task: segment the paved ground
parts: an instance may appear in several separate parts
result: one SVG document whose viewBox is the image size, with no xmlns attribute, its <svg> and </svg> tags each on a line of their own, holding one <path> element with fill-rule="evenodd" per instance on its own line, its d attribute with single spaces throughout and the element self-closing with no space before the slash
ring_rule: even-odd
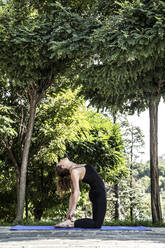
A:
<svg viewBox="0 0 165 248">
<path fill-rule="evenodd" d="M 43 231 L 10 231 L 10 227 L 0 227 L 0 248 L 55 248 L 78 248 L 83 247 L 94 248 L 165 248 L 165 228 L 152 228 L 152 231 L 114 231 L 86 230 L 81 231 L 77 230 L 73 230 Z"/>
</svg>

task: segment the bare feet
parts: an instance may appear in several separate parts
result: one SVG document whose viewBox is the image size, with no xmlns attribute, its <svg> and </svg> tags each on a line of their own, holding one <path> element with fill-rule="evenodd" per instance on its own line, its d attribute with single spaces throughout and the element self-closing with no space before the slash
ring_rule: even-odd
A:
<svg viewBox="0 0 165 248">
<path fill-rule="evenodd" d="M 55 225 L 55 227 L 70 227 L 70 228 L 74 227 L 74 222 L 73 222 L 69 219 L 66 220 Z"/>
</svg>

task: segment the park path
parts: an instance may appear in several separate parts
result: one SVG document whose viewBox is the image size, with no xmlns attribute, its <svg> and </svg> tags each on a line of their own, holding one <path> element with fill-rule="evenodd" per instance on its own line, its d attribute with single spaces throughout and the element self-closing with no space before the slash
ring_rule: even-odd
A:
<svg viewBox="0 0 165 248">
<path fill-rule="evenodd" d="M 82 230 L 84 231 L 76 230 L 67 230 L 45 231 L 10 231 L 10 227 L 4 227 L 0 226 L 0 248 L 62 248 L 79 248 L 83 247 L 90 248 L 165 248 L 165 228 L 154 228 L 150 231 L 111 231 L 89 230 Z"/>
</svg>

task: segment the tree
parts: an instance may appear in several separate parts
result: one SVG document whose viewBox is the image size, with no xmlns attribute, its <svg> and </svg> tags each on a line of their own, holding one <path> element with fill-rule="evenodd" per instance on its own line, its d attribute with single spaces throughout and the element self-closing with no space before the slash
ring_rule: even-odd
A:
<svg viewBox="0 0 165 248">
<path fill-rule="evenodd" d="M 150 129 L 150 137 L 151 143 L 150 147 L 151 155 L 150 163 L 151 171 L 151 182 L 152 186 L 151 194 L 152 216 L 153 222 L 161 222 L 162 216 L 160 202 L 158 178 L 157 140 L 157 114 L 160 97 L 165 95 L 165 78 L 164 63 L 165 59 L 164 55 L 165 47 L 164 39 L 165 35 L 165 3 L 162 1 L 155 1 L 135 0 L 130 2 L 126 1 L 116 2 L 117 10 L 113 16 L 106 16 L 101 23 L 101 27 L 97 28 L 91 36 L 91 40 L 93 51 L 93 56 L 87 67 L 84 62 L 84 72 L 82 73 L 81 82 L 83 86 L 82 93 L 89 99 L 91 99 L 91 104 L 104 108 L 111 108 L 112 111 L 117 111 L 134 113 L 135 110 L 142 111 L 146 108 L 150 108 L 150 118 L 151 122 Z"/>
<path fill-rule="evenodd" d="M 142 152 L 142 150 L 144 146 L 144 136 L 142 133 L 141 129 L 138 127 L 128 123 L 127 121 L 126 121 L 122 123 L 124 138 L 123 136 L 125 147 L 125 154 L 129 168 L 130 174 L 130 183 L 129 181 L 130 187 L 130 197 L 129 195 L 130 201 L 130 217 L 132 222 L 134 218 L 133 209 L 133 199 L 135 198 L 134 193 L 134 184 L 135 178 L 134 171 L 137 158 L 139 157 Z"/>
<path fill-rule="evenodd" d="M 83 127 L 85 133 L 85 120 L 83 120 L 83 107 L 82 109 L 83 100 L 77 96 L 77 90 L 73 92 L 69 90 L 56 94 L 53 86 L 46 96 L 45 99 L 37 110 L 36 125 L 35 125 L 32 138 L 31 149 L 29 153 L 29 164 L 27 170 L 28 174 L 27 181 L 26 210 L 28 214 L 28 204 L 29 205 L 36 211 L 34 211 L 36 219 L 40 219 L 43 211 L 52 205 L 56 205 L 59 200 L 55 193 L 56 189 L 56 185 L 53 174 L 55 178 L 55 164 L 60 156 L 64 156 L 66 139 L 68 140 L 76 139 L 77 133 Z M 7 152 L 12 153 L 18 164 L 20 162 L 19 157 L 21 157 L 21 137 L 25 135 L 26 130 L 20 132 L 21 126 L 25 128 L 24 117 L 22 117 L 22 110 L 26 109 L 26 105 L 22 106 L 19 101 L 15 101 L 12 110 L 3 107 L 3 113 L 1 113 L 0 119 L 2 122 L 0 126 L 0 130 L 5 137 L 1 136 L 3 141 L 9 141 L 10 145 L 9 149 L 6 149 L 6 142 L 1 150 L 0 156 L 2 160 L 1 182 L 2 186 L 4 184 L 3 173 L 7 174 L 5 185 L 10 183 L 12 186 L 10 190 L 2 188 L 1 198 L 5 200 L 4 196 L 11 195 L 13 200 L 15 189 L 13 185 L 15 182 L 15 176 L 13 176 L 13 169 Z M 7 89 L 8 97 L 4 94 L 4 101 L 9 104 L 13 95 L 10 94 L 10 83 Z M 9 130 L 7 124 L 3 120 L 13 123 Z M 6 219 L 9 219 L 10 209 L 9 208 L 8 213 L 5 209 Z M 8 200 L 6 198 L 6 205 L 11 207 Z M 86 129 L 90 128 L 89 127 L 88 123 L 86 123 Z M 15 201 L 13 201 L 13 208 L 15 205 Z M 5 86 L 2 91 L 5 93 Z M 8 183 L 8 177 L 11 182 Z M 1 208 L 1 212 L 4 213 L 4 212 Z M 11 128 L 12 132 L 9 132 Z M 10 216 L 11 220 L 13 216 Z M 4 209 L 3 204 L 2 207 Z"/>
<path fill-rule="evenodd" d="M 123 150 L 123 145 L 119 127 L 117 124 L 113 125 L 110 119 L 101 114 L 96 113 L 94 110 L 88 110 L 85 106 L 83 99 L 77 96 L 78 91 L 64 90 L 65 92 L 55 93 L 55 88 L 51 87 L 48 91 L 45 98 L 37 109 L 37 114 L 32 137 L 31 148 L 29 154 L 29 162 L 27 170 L 26 205 L 26 218 L 33 218 L 34 215 L 35 220 L 40 220 L 42 216 L 47 217 L 51 217 L 55 215 L 64 216 L 66 212 L 69 194 L 65 195 L 65 199 L 60 199 L 56 192 L 56 180 L 55 165 L 59 156 L 64 156 L 66 149 L 69 156 L 73 161 L 90 163 L 94 164 L 107 183 L 113 182 L 117 177 L 119 181 L 125 173 L 125 163 L 122 152 Z M 2 161 L 0 161 L 1 168 L 1 175 L 0 179 L 1 187 L 0 195 L 2 200 L 1 211 L 6 216 L 6 220 L 13 220 L 13 210 L 15 206 L 15 199 L 13 200 L 15 189 L 15 177 L 13 177 L 13 170 L 12 163 L 7 155 L 7 151 L 4 146 L 0 151 Z M 79 204 L 79 209 L 84 208 L 84 202 L 87 198 L 86 187 L 81 184 L 81 198 Z M 12 151 L 15 155 L 19 150 L 19 136 L 17 135 L 12 141 Z M 19 128 L 18 121 L 16 121 L 14 116 L 10 113 L 9 117 L 14 121 L 13 130 L 18 132 Z M 19 103 L 12 108 L 13 113 L 20 108 Z M 4 183 L 11 187 L 3 187 Z M 17 119 L 18 117 L 20 111 L 17 111 Z M 3 198 L 6 194 L 7 198 Z"/>
<path fill-rule="evenodd" d="M 115 204 L 114 209 L 114 218 L 117 222 L 120 218 L 120 206 L 119 191 L 119 180 L 116 180 L 114 184 L 114 193 L 115 199 L 114 203 L 115 201 L 114 206 Z M 117 115 L 116 113 L 112 112 L 113 123 L 115 124 L 116 123 Z"/>
<path fill-rule="evenodd" d="M 85 37 L 88 39 L 88 34 L 93 28 L 94 24 L 76 14 L 72 13 L 70 9 L 63 7 L 59 2 L 43 1 L 43 5 L 37 10 L 31 2 L 12 0 L 1 5 L 0 12 L 1 29 L 0 38 L 0 56 L 1 80 L 8 83 L 13 91 L 12 95 L 15 101 L 19 100 L 20 105 L 26 105 L 27 114 L 26 117 L 25 136 L 22 142 L 21 162 L 19 166 L 14 157 L 12 159 L 16 166 L 19 172 L 18 209 L 16 218 L 16 222 L 22 219 L 24 206 L 26 183 L 26 175 L 29 156 L 29 152 L 36 115 L 36 110 L 45 95 L 48 88 L 54 83 L 57 91 L 66 87 L 66 80 L 64 86 L 61 79 L 67 71 L 72 69 L 73 63 L 78 57 L 82 57 L 82 51 L 86 45 L 82 38 Z M 68 49 L 66 38 L 70 39 L 69 45 L 72 45 L 72 49 Z M 57 50 L 63 43 L 64 47 L 61 51 Z M 10 106 L 13 104 L 10 101 Z M 42 12 L 42 15 L 38 14 Z M 6 143 L 6 148 L 8 147 Z"/>
<path fill-rule="evenodd" d="M 43 46 L 40 45 L 40 49 L 37 49 L 37 43 L 41 44 L 37 35 L 37 31 L 39 31 L 39 22 L 35 23 L 36 25 L 33 30 L 32 19 L 28 19 L 24 11 L 21 16 L 17 8 L 14 14 L 14 8 L 11 8 L 10 12 L 5 13 L 5 9 L 3 13 L 2 11 L 1 18 L 2 22 L 1 27 L 2 30 L 1 35 L 2 40 L 1 45 L 1 54 L 5 52 L 8 56 L 3 56 L 1 67 L 3 78 L 11 83 L 14 89 L 18 84 L 20 87 L 21 93 L 27 97 L 29 106 L 28 111 L 28 123 L 26 127 L 26 136 L 24 140 L 21 165 L 18 198 L 18 205 L 17 220 L 21 219 L 23 214 L 25 194 L 26 180 L 26 175 L 28 159 L 29 151 L 33 129 L 36 112 L 36 108 L 45 93 L 45 90 L 49 87 L 53 80 L 54 77 L 52 68 L 53 62 L 49 67 L 43 59 L 41 59 L 43 51 Z M 26 22 L 26 29 L 25 25 L 21 27 L 20 22 L 18 22 L 22 20 L 22 15 L 24 15 L 24 23 Z M 39 64 L 33 64 L 35 55 L 38 60 Z M 29 42 L 30 35 L 34 42 L 30 44 Z M 31 64 L 28 58 L 32 59 Z M 43 61 L 42 67 L 40 61 Z M 12 6 L 8 6 L 7 11 L 10 7 Z M 35 34 L 35 39 L 32 38 Z M 40 59 L 38 56 L 40 53 Z M 8 52 L 5 51 L 7 48 Z M 44 27 L 41 32 L 43 32 Z"/>
<path fill-rule="evenodd" d="M 52 87 L 48 92 L 44 100 L 37 109 L 37 115 L 32 138 L 31 148 L 29 156 L 28 181 L 27 184 L 27 198 L 29 203 L 33 209 L 34 213 L 36 219 L 40 220 L 43 214 L 46 210 L 58 205 L 59 198 L 56 193 L 56 183 L 55 179 L 56 175 L 55 170 L 55 165 L 59 158 L 60 157 L 64 156 L 66 149 L 66 141 L 70 142 L 76 139 L 77 133 L 84 125 L 78 119 L 78 112 L 83 120 L 83 112 L 81 111 L 82 107 L 83 101 L 82 99 L 77 97 L 77 89 L 74 93 L 70 90 L 66 90 L 57 94 L 55 92 Z"/>
</svg>

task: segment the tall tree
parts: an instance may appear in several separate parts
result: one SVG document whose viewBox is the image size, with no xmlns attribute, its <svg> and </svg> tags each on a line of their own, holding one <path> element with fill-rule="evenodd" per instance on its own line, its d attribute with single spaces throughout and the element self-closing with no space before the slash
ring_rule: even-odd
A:
<svg viewBox="0 0 165 248">
<path fill-rule="evenodd" d="M 156 139 L 151 138 L 156 136 L 157 118 L 157 108 L 161 96 L 165 97 L 165 72 L 164 68 L 165 56 L 165 3 L 162 1 L 156 1 L 134 0 L 132 1 L 127 1 L 115 2 L 117 10 L 112 16 L 107 16 L 101 22 L 101 27 L 97 29 L 91 37 L 91 41 L 93 50 L 93 56 L 87 67 L 84 63 L 84 72 L 81 77 L 83 86 L 82 91 L 91 102 L 99 107 L 103 107 L 110 108 L 114 111 L 118 110 L 132 113 L 136 110 L 139 112 L 147 108 L 150 108 L 151 127 L 150 125 L 151 141 L 151 160 L 151 179 L 152 189 L 151 193 L 152 211 L 152 216 L 153 222 L 161 222 L 162 216 L 160 202 L 158 178 L 157 153 L 157 144 Z"/>
<path fill-rule="evenodd" d="M 22 99 L 18 100 L 20 104 L 26 104 L 27 114 L 26 132 L 22 145 L 22 150 L 20 168 L 20 174 L 18 198 L 18 209 L 16 218 L 16 222 L 22 219 L 24 206 L 26 183 L 26 175 L 31 141 L 36 114 L 36 110 L 46 93 L 48 89 L 53 83 L 58 91 L 66 86 L 61 79 L 67 71 L 72 69 L 74 60 L 80 61 L 82 55 L 82 51 L 87 44 L 83 41 L 85 36 L 88 41 L 88 33 L 93 29 L 95 21 L 91 22 L 74 13 L 69 9 L 62 6 L 60 3 L 52 1 L 43 1 L 42 8 L 35 9 L 31 3 L 32 2 L 12 0 L 1 5 L 0 12 L 0 56 L 1 78 L 11 86 L 16 94 L 14 98 L 21 94 Z M 72 48 L 68 49 L 67 39 L 69 39 L 69 43 Z M 61 51 L 56 49 L 62 47 Z"/>
<path fill-rule="evenodd" d="M 128 123 L 129 122 L 125 121 L 122 123 L 123 131 L 123 136 L 125 147 L 125 156 L 126 156 L 130 174 L 129 172 L 130 179 L 129 177 L 130 194 L 129 199 L 130 197 L 130 218 L 132 222 L 134 218 L 133 209 L 133 199 L 135 198 L 133 194 L 134 182 L 134 168 L 137 161 L 137 158 L 139 158 L 142 152 L 142 150 L 144 146 L 144 136 L 142 133 L 141 129 L 138 127 Z"/>
</svg>

